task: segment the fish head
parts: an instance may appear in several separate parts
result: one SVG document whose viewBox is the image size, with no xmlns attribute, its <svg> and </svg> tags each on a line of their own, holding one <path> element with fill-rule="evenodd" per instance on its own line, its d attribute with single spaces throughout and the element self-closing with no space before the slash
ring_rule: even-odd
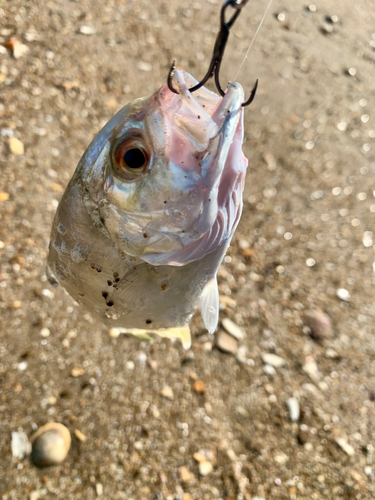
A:
<svg viewBox="0 0 375 500">
<path fill-rule="evenodd" d="M 172 83 L 177 93 L 172 92 L 167 85 L 148 98 L 136 99 L 119 111 L 94 139 L 82 158 L 76 172 L 84 186 L 84 202 L 90 215 L 115 243 L 121 252 L 154 265 L 182 266 L 201 258 L 230 239 L 238 222 L 242 207 L 242 197 L 247 161 L 242 152 L 243 132 L 243 89 L 237 82 L 230 83 L 224 96 L 220 97 L 203 87 L 192 94 L 188 89 L 198 82 L 185 72 L 176 70 Z"/>
</svg>

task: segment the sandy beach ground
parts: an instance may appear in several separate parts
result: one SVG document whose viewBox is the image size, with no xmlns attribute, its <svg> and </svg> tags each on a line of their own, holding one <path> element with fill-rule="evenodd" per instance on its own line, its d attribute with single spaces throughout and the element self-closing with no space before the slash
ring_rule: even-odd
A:
<svg viewBox="0 0 375 500">
<path fill-rule="evenodd" d="M 219 1 L 98 0 L 0 0 L 0 42 L 4 44 L 13 36 L 21 45 L 0 48 L 0 500 L 86 499 L 129 500 L 375 499 L 375 351 L 374 329 L 375 254 L 375 0 L 300 2 L 276 0 L 238 78 L 247 93 L 259 77 L 259 91 L 253 104 L 245 111 L 245 153 L 249 161 L 243 216 L 219 274 L 221 321 L 229 318 L 243 330 L 243 339 L 229 342 L 230 353 L 221 352 L 202 326 L 199 316 L 193 319 L 193 347 L 186 352 L 179 343 L 160 339 L 151 344 L 124 336 L 113 338 L 60 288 L 50 288 L 45 273 L 50 228 L 56 207 L 82 153 L 100 128 L 119 109 L 134 98 L 150 94 L 165 83 L 171 61 L 200 79 L 207 69 L 218 26 Z M 23 431 L 30 437 L 37 427 L 51 421 L 65 423 L 72 435 L 72 447 L 65 461 L 56 467 L 36 468 L 30 460 L 11 457 L 11 433 Z M 266 2 L 249 1 L 231 35 L 223 66 L 222 81 L 233 79 L 266 7 Z M 298 405 L 299 417 L 290 411 L 290 404 Z"/>
</svg>

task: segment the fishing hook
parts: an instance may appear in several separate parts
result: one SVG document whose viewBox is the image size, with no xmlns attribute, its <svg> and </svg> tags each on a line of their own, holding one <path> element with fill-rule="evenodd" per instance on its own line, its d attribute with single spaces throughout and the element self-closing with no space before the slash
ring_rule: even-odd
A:
<svg viewBox="0 0 375 500">
<path fill-rule="evenodd" d="M 200 88 L 214 75 L 215 84 L 220 95 L 224 97 L 225 93 L 220 84 L 219 75 L 221 64 L 231 28 L 238 17 L 243 7 L 249 0 L 226 0 L 221 8 L 220 19 L 220 29 L 217 36 L 209 69 L 203 79 L 196 85 L 187 90 L 194 92 Z M 175 61 L 173 61 L 168 76 L 168 86 L 171 91 L 177 94 L 179 93 L 173 86 L 173 78 L 175 70 Z M 248 106 L 253 100 L 255 96 L 258 84 L 258 79 L 257 79 L 248 99 L 242 103 L 242 106 Z M 230 6 L 236 10 L 227 23 L 225 19 L 225 11 Z"/>
</svg>

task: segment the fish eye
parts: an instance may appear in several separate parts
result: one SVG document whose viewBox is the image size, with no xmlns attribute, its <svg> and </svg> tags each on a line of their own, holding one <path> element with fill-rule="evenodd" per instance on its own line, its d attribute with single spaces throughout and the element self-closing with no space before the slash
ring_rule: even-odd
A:
<svg viewBox="0 0 375 500">
<path fill-rule="evenodd" d="M 142 168 L 146 160 L 145 156 L 142 150 L 138 148 L 133 148 L 131 149 L 126 151 L 123 157 L 124 162 L 129 168 L 133 169 Z"/>
<path fill-rule="evenodd" d="M 134 180 L 140 176 L 143 173 L 149 162 L 149 154 L 145 145 L 140 137 L 129 138 L 117 145 L 114 152 L 113 161 L 115 173 L 121 178 L 128 181 Z"/>
</svg>

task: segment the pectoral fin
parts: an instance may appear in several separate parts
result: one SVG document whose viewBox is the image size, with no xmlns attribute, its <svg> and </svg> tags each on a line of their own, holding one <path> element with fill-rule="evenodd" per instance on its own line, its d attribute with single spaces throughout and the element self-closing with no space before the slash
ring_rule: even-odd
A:
<svg viewBox="0 0 375 500">
<path fill-rule="evenodd" d="M 200 298 L 200 302 L 199 306 L 205 326 L 210 334 L 213 334 L 216 328 L 218 323 L 219 313 L 219 295 L 216 275 L 209 281 L 208 281 L 204 289 Z"/>
</svg>

